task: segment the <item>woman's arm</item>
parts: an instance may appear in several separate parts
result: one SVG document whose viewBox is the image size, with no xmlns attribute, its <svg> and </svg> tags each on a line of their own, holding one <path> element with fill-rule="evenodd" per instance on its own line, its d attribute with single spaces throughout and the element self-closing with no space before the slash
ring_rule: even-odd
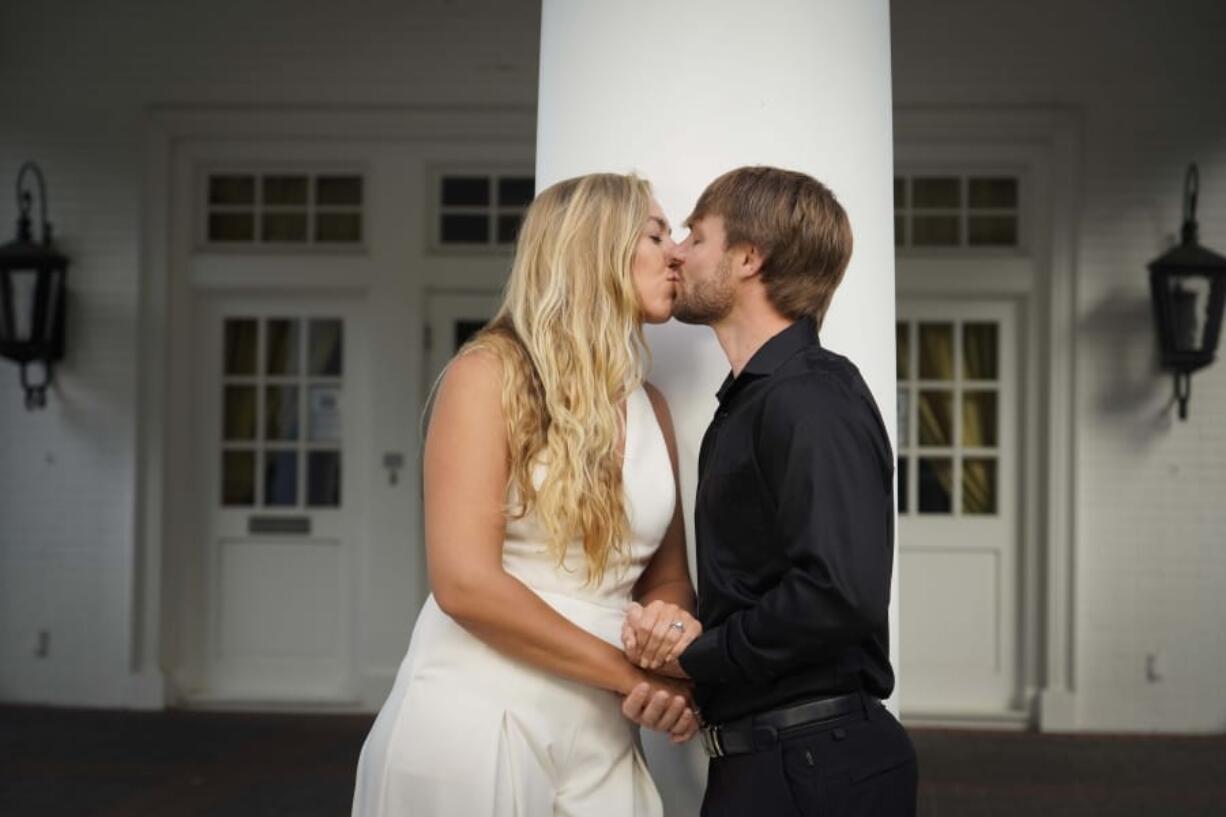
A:
<svg viewBox="0 0 1226 817">
<path fill-rule="evenodd" d="M 701 634 L 701 626 L 694 617 L 695 595 L 689 574 L 685 535 L 684 514 L 680 492 L 677 447 L 670 413 L 663 395 L 649 382 L 645 387 L 665 439 L 671 463 L 676 501 L 673 517 L 658 549 L 635 585 L 634 596 L 642 610 L 631 609 L 623 635 L 627 654 L 642 667 L 656 668 L 673 659 Z M 670 623 L 680 620 L 684 625 L 684 631 L 673 628 Z"/>
<path fill-rule="evenodd" d="M 688 569 L 683 508 L 681 500 L 678 471 L 678 457 L 674 431 L 669 410 L 664 397 L 654 385 L 645 382 L 645 388 L 664 436 L 669 455 L 676 499 L 673 517 L 658 549 L 635 585 L 634 598 L 645 606 L 656 599 L 674 604 L 693 614 L 695 603 L 695 596 Z"/>
<path fill-rule="evenodd" d="M 501 404 L 500 364 L 493 356 L 477 351 L 458 358 L 451 365 L 440 386 L 425 446 L 425 531 L 430 580 L 437 604 L 454 620 L 497 650 L 563 677 L 626 695 L 645 680 L 654 688 L 689 695 L 683 686 L 653 677 L 631 664 L 621 651 L 574 625 L 502 568 L 508 469 L 508 448 Z"/>
</svg>

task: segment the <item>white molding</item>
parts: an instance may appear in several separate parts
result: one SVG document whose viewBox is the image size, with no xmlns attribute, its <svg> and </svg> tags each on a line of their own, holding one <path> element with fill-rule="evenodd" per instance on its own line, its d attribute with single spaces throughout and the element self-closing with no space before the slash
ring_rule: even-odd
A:
<svg viewBox="0 0 1226 817">
<path fill-rule="evenodd" d="M 1047 372 L 1035 385 L 1040 387 L 1044 423 L 1024 432 L 1037 434 L 1033 449 L 1040 480 L 1028 472 L 1026 485 L 1044 491 L 1028 500 L 1028 505 L 1041 498 L 1041 509 L 1025 515 L 1024 540 L 1027 546 L 1026 575 L 1042 577 L 1036 588 L 1024 588 L 1028 597 L 1040 600 L 1038 653 L 1026 660 L 1037 670 L 1037 691 L 1025 683 L 1021 696 L 1027 699 L 1037 692 L 1040 702 L 1039 726 L 1045 730 L 1072 729 L 1077 723 L 1075 656 L 1076 519 L 1074 322 L 1076 299 L 1076 258 L 1081 163 L 1082 117 L 1078 110 L 1062 108 L 902 107 L 894 111 L 896 162 L 900 168 L 936 163 L 960 166 L 999 162 L 1010 157 L 1033 173 L 1028 180 L 1027 244 L 1039 273 L 1025 305 L 1033 310 L 1028 325 L 1038 329 L 1037 361 L 1026 361 L 1029 374 Z M 1005 294 L 1009 285 L 995 284 L 996 294 Z M 900 280 L 900 294 L 909 287 Z"/>
<path fill-rule="evenodd" d="M 335 141 L 466 144 L 490 142 L 531 146 L 536 142 L 535 108 L 524 106 L 447 106 L 380 108 L 319 107 L 199 108 L 155 105 L 147 110 L 144 179 L 142 208 L 137 376 L 137 489 L 135 502 L 136 536 L 133 570 L 128 665 L 131 683 L 127 698 L 130 706 L 158 708 L 176 700 L 190 700 L 190 691 L 179 689 L 166 668 L 168 645 L 161 626 L 169 601 L 163 598 L 170 475 L 167 469 L 168 399 L 171 334 L 167 322 L 171 303 L 186 283 L 171 276 L 174 207 L 172 184 L 176 151 L 187 143 L 232 141 L 324 143 Z M 382 687 L 381 680 L 363 687 Z"/>
<path fill-rule="evenodd" d="M 970 713 L 932 712 L 924 711 L 912 712 L 904 710 L 899 719 L 907 729 L 952 729 L 986 731 L 1026 731 L 1030 722 L 1030 714 L 1025 711 L 1015 711 L 983 713 Z"/>
</svg>

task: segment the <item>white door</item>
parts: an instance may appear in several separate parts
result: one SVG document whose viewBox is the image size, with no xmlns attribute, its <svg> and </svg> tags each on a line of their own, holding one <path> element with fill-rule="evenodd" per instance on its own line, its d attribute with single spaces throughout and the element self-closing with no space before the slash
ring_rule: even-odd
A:
<svg viewBox="0 0 1226 817">
<path fill-rule="evenodd" d="M 898 304 L 898 467 L 901 676 L 904 680 L 903 715 L 918 716 L 1002 715 L 1014 708 L 1019 688 L 1018 499 L 1019 469 L 1018 432 L 1019 379 L 1017 310 L 1012 301 L 902 300 Z"/>
<path fill-rule="evenodd" d="M 425 369 L 428 380 L 426 384 L 427 393 L 458 349 L 493 317 L 501 304 L 501 294 L 494 292 L 460 292 L 434 291 L 428 294 L 426 324 L 427 339 L 426 348 L 427 360 Z"/>
<path fill-rule="evenodd" d="M 243 700 L 345 700 L 353 696 L 354 569 L 366 530 L 360 476 L 367 470 L 362 431 L 368 396 L 363 305 L 357 298 L 261 297 L 246 293 L 239 296 L 211 295 L 202 300 L 196 401 L 200 420 L 196 445 L 203 482 L 206 604 L 204 698 Z"/>
</svg>

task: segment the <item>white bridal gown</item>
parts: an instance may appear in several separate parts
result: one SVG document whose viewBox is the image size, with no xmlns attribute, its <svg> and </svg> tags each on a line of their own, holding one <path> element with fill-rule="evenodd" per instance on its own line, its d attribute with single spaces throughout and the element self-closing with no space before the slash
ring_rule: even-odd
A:
<svg viewBox="0 0 1226 817">
<path fill-rule="evenodd" d="M 463 629 L 439 608 L 432 595 L 425 602 L 392 690 L 364 744 L 359 761 L 352 815 L 361 817 L 660 817 L 663 808 L 639 747 L 637 727 L 622 716 L 616 693 L 572 682 L 499 653 Z M 623 479 L 631 536 L 621 568 L 611 564 L 600 586 L 584 587 L 586 569 L 581 544 L 572 542 L 562 569 L 548 553 L 543 533 L 531 515 L 508 522 L 503 550 L 504 568 L 577 626 L 621 649 L 620 630 L 633 586 L 660 543 L 673 515 L 675 499 L 673 474 L 666 444 L 648 397 L 641 387 L 628 396 Z"/>
</svg>

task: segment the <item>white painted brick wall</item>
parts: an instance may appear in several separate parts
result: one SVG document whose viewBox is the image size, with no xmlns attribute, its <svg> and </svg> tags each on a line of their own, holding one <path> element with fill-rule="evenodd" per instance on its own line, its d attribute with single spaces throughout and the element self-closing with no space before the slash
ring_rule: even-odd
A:
<svg viewBox="0 0 1226 817">
<path fill-rule="evenodd" d="M 1226 61 L 1219 43 L 1226 32 L 1226 5 L 1212 0 L 1183 0 L 1169 4 L 1042 0 L 1027 3 L 909 0 L 892 4 L 896 105 L 1072 106 L 1084 114 L 1084 147 L 1077 291 L 1076 502 L 1077 617 L 1076 658 L 1079 722 L 1085 729 L 1219 731 L 1226 722 L 1226 636 L 1226 499 L 1226 363 L 1195 374 L 1189 421 L 1170 420 L 1171 377 L 1157 372 L 1146 264 L 1164 251 L 1168 236 L 1178 233 L 1184 168 L 1193 158 L 1200 163 L 1202 190 L 1199 211 L 1203 243 L 1226 253 L 1226 107 L 1221 104 Z M 1146 680 L 1146 654 L 1161 652 L 1167 676 L 1157 684 Z"/>
<path fill-rule="evenodd" d="M 12 366 L 0 363 L 0 699 L 118 706 L 124 701 L 133 545 L 135 352 L 144 109 L 152 105 L 279 105 L 532 104 L 535 98 L 538 10 L 532 0 L 435 0 L 348 4 L 222 0 L 203 6 L 122 0 L 99 4 L 48 1 L 5 5 L 0 26 L 0 237 L 9 232 L 15 214 L 7 189 L 22 158 L 38 158 L 49 178 L 53 220 L 74 263 L 70 353 L 45 413 L 23 412 Z M 1226 250 L 1226 109 L 1220 104 L 1226 7 L 1216 0 L 1107 4 L 1081 0 L 908 0 L 893 4 L 895 94 L 898 105 L 1073 107 L 1084 114 L 1082 217 L 1079 225 L 1076 428 L 1077 670 L 1080 724 L 1089 729 L 1213 730 L 1225 723 L 1226 622 L 1226 363 L 1195 375 L 1190 420 L 1183 424 L 1165 419 L 1171 381 L 1155 369 L 1145 267 L 1178 228 L 1180 182 L 1188 159 L 1201 161 L 1201 235 L 1207 245 Z M 1154 650 L 1165 657 L 1166 680 L 1147 683 L 1144 656 Z M 34 633 L 44 626 L 54 631 L 49 659 L 32 658 Z"/>
<path fill-rule="evenodd" d="M 112 706 L 124 704 L 128 674 L 134 526 L 136 359 L 141 198 L 145 157 L 145 112 L 152 105 L 526 105 L 535 102 L 539 6 L 530 0 L 427 0 L 350 3 L 224 0 L 207 4 L 122 0 L 100 3 L 41 0 L 37 3 L 5 3 L 0 11 L 0 235 L 7 242 L 16 217 L 10 189 L 21 160 L 36 159 L 48 177 L 52 219 L 64 251 L 72 258 L 69 351 L 43 413 L 24 412 L 14 366 L 0 362 L 0 700 Z M 38 629 L 52 631 L 50 655 L 41 661 L 32 655 Z"/>
</svg>

